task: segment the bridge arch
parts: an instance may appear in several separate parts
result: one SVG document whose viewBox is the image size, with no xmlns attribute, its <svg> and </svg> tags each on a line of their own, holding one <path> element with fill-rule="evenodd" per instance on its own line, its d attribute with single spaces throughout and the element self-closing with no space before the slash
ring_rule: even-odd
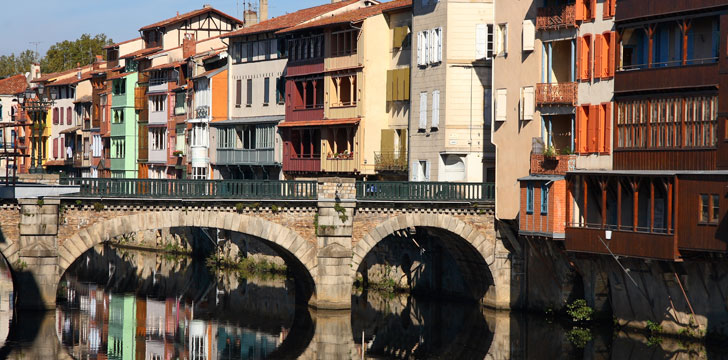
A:
<svg viewBox="0 0 728 360">
<path fill-rule="evenodd" d="M 206 227 L 242 233 L 263 240 L 281 255 L 301 281 L 297 281 L 297 291 L 302 290 L 306 293 L 306 301 L 313 300 L 315 289 L 314 277 L 317 267 L 316 246 L 288 227 L 254 216 L 222 211 L 153 211 L 120 216 L 107 220 L 99 221 L 80 230 L 68 238 L 59 241 L 59 257 L 58 276 L 61 277 L 75 260 L 94 246 L 108 241 L 115 237 L 141 231 L 178 227 Z"/>
<path fill-rule="evenodd" d="M 456 261 L 473 297 L 493 307 L 508 308 L 510 283 L 508 274 L 502 274 L 506 269 L 497 258 L 496 253 L 499 249 L 494 231 L 490 236 L 483 233 L 478 229 L 453 215 L 445 214 L 406 214 L 396 216 L 384 221 L 368 232 L 360 239 L 354 248 L 352 262 L 352 282 L 364 259 L 375 246 L 391 235 L 412 228 L 425 228 L 433 234 L 446 239 L 439 244 L 449 251 Z M 498 295 L 498 291 L 504 292 Z"/>
</svg>

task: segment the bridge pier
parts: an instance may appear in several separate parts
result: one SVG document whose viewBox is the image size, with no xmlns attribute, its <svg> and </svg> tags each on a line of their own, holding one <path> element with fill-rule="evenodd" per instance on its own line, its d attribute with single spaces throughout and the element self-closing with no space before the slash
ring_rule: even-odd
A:
<svg viewBox="0 0 728 360">
<path fill-rule="evenodd" d="M 356 192 L 354 179 L 336 178 L 323 178 L 318 181 L 318 212 L 316 220 L 316 238 L 319 251 L 317 255 L 318 267 L 315 277 L 316 287 L 316 297 L 311 301 L 311 305 L 318 308 L 333 309 L 349 309 L 351 305 L 351 292 L 353 273 L 352 264 L 352 241 L 354 210 L 356 206 Z"/>
<path fill-rule="evenodd" d="M 56 293 L 59 280 L 59 265 L 57 236 L 58 232 L 60 200 L 19 199 L 20 213 L 18 251 L 9 260 L 14 271 L 16 294 L 22 294 L 22 301 L 18 301 L 18 308 L 30 310 L 45 310 L 56 309 Z"/>
</svg>

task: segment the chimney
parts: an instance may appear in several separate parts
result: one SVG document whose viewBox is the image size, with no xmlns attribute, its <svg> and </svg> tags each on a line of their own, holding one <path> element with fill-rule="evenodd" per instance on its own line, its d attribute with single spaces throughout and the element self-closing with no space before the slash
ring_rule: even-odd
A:
<svg viewBox="0 0 728 360">
<path fill-rule="evenodd" d="M 211 8 L 211 5 L 209 4 L 204 4 L 203 7 L 203 9 Z"/>
<path fill-rule="evenodd" d="M 244 15 L 244 26 L 250 26 L 254 25 L 258 23 L 258 19 L 256 11 L 250 10 L 245 10 Z"/>
<path fill-rule="evenodd" d="M 31 65 L 31 72 L 30 76 L 31 80 L 33 80 L 41 77 L 41 71 L 39 63 L 34 63 L 32 64 Z"/>
<path fill-rule="evenodd" d="M 268 18 L 268 0 L 259 0 L 259 13 L 260 11 L 259 20 L 261 22 L 266 21 Z"/>
<path fill-rule="evenodd" d="M 195 55 L 196 51 L 196 42 L 194 34 L 189 33 L 184 35 L 182 48 L 183 50 L 183 58 L 186 59 L 190 57 Z"/>
</svg>

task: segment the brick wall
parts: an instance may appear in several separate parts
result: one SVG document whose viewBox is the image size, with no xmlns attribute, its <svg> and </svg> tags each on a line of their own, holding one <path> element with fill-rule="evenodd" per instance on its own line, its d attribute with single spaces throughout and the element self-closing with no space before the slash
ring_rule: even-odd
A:
<svg viewBox="0 0 728 360">
<path fill-rule="evenodd" d="M 575 168 L 576 162 L 576 155 L 559 155 L 554 158 L 547 159 L 543 154 L 531 154 L 530 167 L 530 174 L 565 175 L 566 172 Z"/>
</svg>

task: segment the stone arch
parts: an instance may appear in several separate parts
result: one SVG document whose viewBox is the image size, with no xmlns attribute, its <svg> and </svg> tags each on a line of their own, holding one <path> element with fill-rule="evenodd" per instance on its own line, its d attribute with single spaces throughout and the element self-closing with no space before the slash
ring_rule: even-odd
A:
<svg viewBox="0 0 728 360">
<path fill-rule="evenodd" d="M 302 276 L 306 292 L 311 296 L 315 296 L 315 289 L 314 278 L 317 266 L 316 246 L 289 228 L 258 217 L 229 212 L 211 211 L 159 211 L 132 214 L 97 222 L 79 231 L 69 238 L 59 242 L 59 259 L 58 274 L 59 278 L 64 274 L 70 265 L 84 253 L 95 245 L 108 241 L 114 237 L 135 232 L 162 228 L 183 227 L 206 227 L 243 233 L 263 240 L 277 250 L 292 268 L 295 274 L 305 272 Z"/>
<path fill-rule="evenodd" d="M 500 308 L 510 308 L 510 286 L 509 282 L 510 268 L 497 259 L 495 251 L 499 249 L 495 236 L 489 237 L 465 222 L 451 215 L 445 214 L 406 214 L 391 218 L 381 223 L 364 235 L 358 242 L 354 248 L 352 262 L 352 283 L 360 265 L 368 253 L 380 242 L 389 236 L 399 231 L 411 228 L 421 227 L 430 229 L 462 239 L 454 244 L 444 244 L 450 251 L 454 250 L 471 254 L 471 258 L 482 265 L 487 267 L 489 274 L 477 274 L 478 268 L 461 269 L 472 275 L 470 280 L 481 281 L 485 280 L 491 282 L 492 284 L 473 284 L 481 287 L 472 291 L 489 305 Z M 493 287 L 487 290 L 487 300 L 485 297 L 486 293 L 482 287 L 489 287 Z M 472 254 L 478 254 L 476 259 Z M 468 276 L 464 274 L 466 281 Z"/>
</svg>

